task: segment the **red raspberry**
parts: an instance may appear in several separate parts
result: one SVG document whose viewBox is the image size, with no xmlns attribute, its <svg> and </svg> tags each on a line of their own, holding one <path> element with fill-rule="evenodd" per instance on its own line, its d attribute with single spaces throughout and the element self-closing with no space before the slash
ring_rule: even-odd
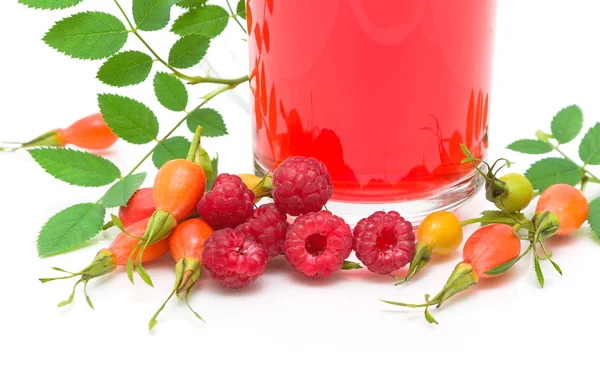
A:
<svg viewBox="0 0 600 369">
<path fill-rule="evenodd" d="M 264 273 L 268 258 L 267 252 L 262 246 L 257 243 L 253 237 L 242 232 L 228 228 L 221 230 L 215 231 L 207 240 L 204 247 L 203 256 L 204 265 L 209 272 L 211 277 L 216 280 L 223 286 L 227 288 L 238 289 L 247 285 L 255 280 Z"/>
<path fill-rule="evenodd" d="M 344 260 L 349 256 L 352 250 L 352 233 L 350 228 L 343 219 L 327 211 L 321 211 L 317 213 L 310 213 L 296 218 L 295 223 L 290 226 L 282 249 L 288 262 L 296 269 L 310 278 L 315 279 L 329 276 L 334 272 L 342 268 Z"/>
<path fill-rule="evenodd" d="M 264 204 L 254 211 L 253 217 L 238 227 L 243 233 L 251 235 L 255 238 L 258 243 L 265 247 L 270 257 L 275 257 L 282 254 L 281 247 L 285 239 L 289 224 L 287 221 L 287 215 L 283 212 L 274 204 Z"/>
<path fill-rule="evenodd" d="M 197 206 L 197 211 L 204 219 L 209 224 L 215 229 L 234 228 L 243 223 L 252 216 L 254 209 L 254 205 L 255 195 L 243 182 L 239 175 L 221 174 L 215 180 L 212 190 L 205 195 L 199 202 Z"/>
<path fill-rule="evenodd" d="M 294 216 L 320 211 L 332 196 L 333 187 L 331 181 L 331 177 L 324 164 L 316 159 L 295 156 L 297 157 L 291 157 L 282 162 L 274 172 L 273 177 L 273 183 L 272 196 L 276 204 L 284 211 L 288 214 Z"/>
<path fill-rule="evenodd" d="M 415 237 L 412 224 L 404 219 L 398 212 L 392 211 L 386 213 L 382 211 L 378 211 L 367 218 L 362 219 L 356 226 L 354 230 L 354 236 L 353 247 L 357 257 L 370 271 L 380 274 L 389 274 L 402 268 L 412 260 L 415 249 Z"/>
</svg>

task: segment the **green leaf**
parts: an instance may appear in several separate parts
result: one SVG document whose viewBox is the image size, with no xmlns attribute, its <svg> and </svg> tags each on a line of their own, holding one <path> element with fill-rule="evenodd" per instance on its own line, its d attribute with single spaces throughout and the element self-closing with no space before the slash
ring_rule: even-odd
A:
<svg viewBox="0 0 600 369">
<path fill-rule="evenodd" d="M 214 5 L 208 5 L 201 7 L 192 9 L 178 18 L 174 23 L 171 31 L 181 36 L 196 33 L 205 35 L 209 37 L 217 37 L 226 27 L 229 20 L 229 14 L 224 8 Z"/>
<path fill-rule="evenodd" d="M 206 189 L 207 191 L 212 189 L 215 180 L 219 173 L 218 167 L 219 161 L 218 153 L 211 161 L 212 170 L 213 174 L 213 178 L 209 179 L 207 179 Z"/>
<path fill-rule="evenodd" d="M 177 5 L 184 8 L 191 8 L 203 6 L 207 3 L 207 0 L 181 0 L 177 2 Z"/>
<path fill-rule="evenodd" d="M 37 239 L 38 254 L 41 258 L 57 255 L 71 251 L 81 246 L 81 244 L 89 240 L 95 236 L 101 231 L 104 221 L 105 209 L 102 205 L 90 203 L 82 203 L 70 207 L 54 215 L 43 227 Z"/>
<path fill-rule="evenodd" d="M 138 84 L 146 80 L 152 68 L 153 60 L 149 55 L 138 51 L 126 51 L 113 56 L 104 63 L 98 71 L 97 78 L 104 83 L 111 86 L 120 87 L 128 86 Z"/>
<path fill-rule="evenodd" d="M 543 141 L 530 139 L 521 139 L 523 140 L 518 140 L 510 144 L 507 148 L 514 151 L 527 154 L 543 154 L 551 152 L 554 148 L 548 143 Z"/>
<path fill-rule="evenodd" d="M 114 133 L 127 142 L 134 144 L 144 144 L 156 139 L 158 134 L 159 126 L 157 118 L 151 110 L 143 104 L 130 98 L 111 94 L 100 94 L 98 97 L 99 107 L 105 121 Z"/>
<path fill-rule="evenodd" d="M 246 19 L 246 0 L 239 0 L 236 10 L 238 16 L 244 19 Z"/>
<path fill-rule="evenodd" d="M 580 144 L 579 149 L 579 155 L 582 161 L 586 164 L 596 165 L 600 165 L 600 123 L 596 123 L 584 136 Z"/>
<path fill-rule="evenodd" d="M 344 260 L 342 268 L 342 270 L 347 270 L 362 269 L 362 267 L 360 263 L 348 261 L 349 260 Z"/>
<path fill-rule="evenodd" d="M 576 185 L 581 179 L 583 174 L 580 168 L 574 163 L 566 159 L 560 158 L 547 158 L 536 162 L 526 171 L 525 175 L 533 185 L 534 189 L 542 191 L 554 184 L 562 183 L 572 185 Z"/>
<path fill-rule="evenodd" d="M 600 239 L 600 196 L 589 203 L 588 222 L 592 231 L 596 237 L 596 238 Z"/>
<path fill-rule="evenodd" d="M 120 170 L 110 161 L 102 157 L 86 152 L 74 150 L 66 148 L 56 148 L 44 147 L 27 150 L 33 158 L 43 169 L 54 177 L 70 184 L 78 186 L 91 187 L 98 187 L 107 185 L 121 177 Z"/>
<path fill-rule="evenodd" d="M 208 108 L 198 109 L 189 114 L 187 120 L 187 124 L 191 132 L 195 132 L 198 126 L 202 126 L 203 130 L 202 135 L 206 137 L 217 137 L 229 134 L 228 133 L 223 118 L 216 110 Z"/>
<path fill-rule="evenodd" d="M 133 17 L 138 29 L 145 31 L 155 31 L 166 27 L 170 19 L 171 8 L 176 1 L 177 0 L 133 0 L 132 7 Z"/>
<path fill-rule="evenodd" d="M 82 2 L 84 0 L 18 0 L 19 3 L 27 6 L 31 8 L 40 9 L 53 10 L 58 9 L 62 9 L 74 6 Z"/>
<path fill-rule="evenodd" d="M 183 68 L 181 69 L 189 68 L 198 64 L 205 56 L 210 45 L 210 39 L 206 36 L 198 34 L 190 34 L 181 38 L 174 44 L 169 53 L 169 64 L 176 68 Z"/>
<path fill-rule="evenodd" d="M 188 93 L 186 88 L 179 78 L 173 76 L 167 73 L 161 72 L 156 74 L 154 81 L 154 86 L 155 94 L 159 102 L 166 108 L 173 111 L 185 111 L 188 103 Z"/>
<path fill-rule="evenodd" d="M 561 269 L 559 265 L 551 259 L 549 259 L 550 262 L 556 271 L 562 276 L 563 274 Z"/>
<path fill-rule="evenodd" d="M 538 257 L 534 255 L 534 267 L 537 279 L 542 288 L 544 287 L 545 280 L 541 269 Z M 536 252 L 535 248 L 534 250 L 534 254 Z"/>
<path fill-rule="evenodd" d="M 560 143 L 567 143 L 573 140 L 580 132 L 583 126 L 583 114 L 580 108 L 576 105 L 571 105 L 561 110 L 553 119 L 551 125 L 552 136 Z"/>
<path fill-rule="evenodd" d="M 181 158 L 182 159 L 186 158 L 191 145 L 190 141 L 183 137 L 175 136 L 163 141 L 158 145 L 153 154 L 152 159 L 155 166 L 159 169 L 168 161 Z"/>
<path fill-rule="evenodd" d="M 105 194 L 102 198 L 101 203 L 107 208 L 125 206 L 134 193 L 140 188 L 146 178 L 146 173 L 139 173 L 127 176 L 113 185 Z"/>
<path fill-rule="evenodd" d="M 122 22 L 117 18 L 111 14 L 100 12 L 82 12 L 58 21 L 46 34 L 43 39 L 46 44 L 60 52 L 72 57 L 80 59 L 100 59 L 108 57 L 118 52 L 124 45 L 128 37 L 128 32 Z"/>
<path fill-rule="evenodd" d="M 509 270 L 511 267 L 521 259 L 521 256 L 514 258 L 500 265 L 489 270 L 485 271 L 485 274 L 491 276 L 497 276 L 502 274 Z"/>
</svg>

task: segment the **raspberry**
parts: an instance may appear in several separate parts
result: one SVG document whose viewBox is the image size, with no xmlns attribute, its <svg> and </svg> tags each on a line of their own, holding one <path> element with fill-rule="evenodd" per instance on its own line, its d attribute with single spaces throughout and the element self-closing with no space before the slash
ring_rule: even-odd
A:
<svg viewBox="0 0 600 369">
<path fill-rule="evenodd" d="M 279 209 L 274 203 L 264 204 L 254 211 L 253 217 L 238 227 L 243 233 L 251 235 L 266 249 L 270 257 L 276 257 L 282 253 L 281 248 L 286 236 L 289 225 L 286 214 Z"/>
<path fill-rule="evenodd" d="M 370 271 L 380 274 L 389 274 L 402 268 L 412 260 L 415 249 L 415 237 L 412 224 L 404 219 L 398 212 L 392 211 L 386 213 L 382 211 L 378 211 L 367 218 L 362 219 L 356 226 L 354 230 L 354 236 L 353 247 L 357 257 Z"/>
<path fill-rule="evenodd" d="M 256 242 L 253 237 L 242 232 L 229 228 L 216 231 L 206 240 L 203 255 L 204 265 L 209 272 L 211 277 L 216 280 L 223 286 L 227 288 L 238 289 L 247 285 L 255 280 L 264 273 L 268 257 L 266 250 Z"/>
<path fill-rule="evenodd" d="M 252 216 L 254 209 L 254 205 L 255 195 L 243 182 L 239 176 L 227 174 L 221 174 L 215 180 L 212 190 L 205 195 L 199 202 L 197 206 L 197 211 L 204 219 L 209 224 L 215 229 L 234 228 L 243 223 Z"/>
<path fill-rule="evenodd" d="M 284 211 L 288 214 L 294 216 L 320 211 L 327 202 L 332 196 L 333 187 L 331 181 L 331 177 L 323 163 L 313 158 L 298 157 L 291 157 L 282 162 L 274 172 L 273 177 L 273 183 L 272 196 L 276 204 Z"/>
<path fill-rule="evenodd" d="M 315 279 L 329 276 L 334 272 L 342 268 L 344 260 L 349 256 L 352 250 L 352 233 L 350 228 L 343 219 L 327 211 L 321 211 L 317 213 L 310 213 L 296 218 L 295 223 L 290 226 L 282 249 L 288 262 L 297 270 L 309 277 Z"/>
</svg>

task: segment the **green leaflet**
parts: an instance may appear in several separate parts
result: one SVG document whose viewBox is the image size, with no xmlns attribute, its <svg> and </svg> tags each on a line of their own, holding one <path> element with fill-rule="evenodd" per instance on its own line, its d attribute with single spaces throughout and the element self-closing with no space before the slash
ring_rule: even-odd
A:
<svg viewBox="0 0 600 369">
<path fill-rule="evenodd" d="M 522 139 L 514 142 L 510 144 L 507 148 L 514 151 L 527 154 L 543 154 L 552 152 L 553 148 L 548 142 L 538 140 L 528 139 Z"/>
<path fill-rule="evenodd" d="M 181 38 L 174 44 L 169 53 L 169 64 L 176 68 L 189 68 L 198 64 L 203 59 L 207 52 L 210 45 L 210 38 L 204 35 L 196 34 L 190 34 Z"/>
<path fill-rule="evenodd" d="M 204 108 L 202 109 L 198 109 L 190 113 L 187 119 L 187 125 L 191 132 L 195 132 L 198 125 L 203 127 L 202 135 L 206 137 L 217 137 L 229 134 L 228 133 L 223 118 L 216 110 L 208 108 Z"/>
<path fill-rule="evenodd" d="M 95 236 L 101 231 L 104 221 L 105 209 L 102 205 L 90 203 L 82 203 L 70 207 L 58 213 L 48 220 L 41 230 L 37 240 L 38 254 L 42 258 L 56 255 L 72 251 L 82 246 L 82 244 Z"/>
<path fill-rule="evenodd" d="M 105 193 L 101 200 L 102 205 L 107 208 L 125 206 L 134 193 L 141 187 L 146 178 L 146 173 L 130 174 L 117 182 Z"/>
<path fill-rule="evenodd" d="M 526 171 L 525 175 L 530 181 L 536 190 L 542 191 L 554 184 L 561 183 L 572 185 L 572 186 L 578 183 L 581 179 L 583 174 L 580 168 L 574 163 L 566 159 L 560 158 L 547 158 L 536 162 Z"/>
<path fill-rule="evenodd" d="M 583 114 L 580 108 L 576 105 L 571 105 L 559 111 L 553 119 L 551 125 L 552 136 L 561 144 L 570 142 L 579 134 L 583 126 Z"/>
<path fill-rule="evenodd" d="M 196 33 L 205 35 L 209 37 L 217 37 L 226 27 L 229 20 L 229 14 L 224 8 L 214 5 L 207 5 L 202 7 L 194 8 L 181 16 L 175 21 L 171 31 L 181 36 Z"/>
<path fill-rule="evenodd" d="M 160 143 L 155 150 L 152 157 L 152 160 L 155 166 L 159 169 L 167 162 L 171 160 L 180 158 L 185 159 L 186 158 L 191 145 L 190 141 L 183 137 L 175 136 L 177 137 L 172 137 Z"/>
<path fill-rule="evenodd" d="M 207 0 L 179 0 L 178 2 L 177 0 L 177 5 L 183 8 L 188 8 L 199 7 L 205 5 L 207 2 Z"/>
<path fill-rule="evenodd" d="M 178 0 L 133 0 L 132 9 L 133 17 L 138 29 L 145 31 L 155 31 L 166 27 L 170 19 L 171 8 Z"/>
<path fill-rule="evenodd" d="M 600 165 L 600 123 L 596 123 L 584 136 L 580 144 L 579 149 L 579 155 L 582 161 L 586 164 L 596 165 Z"/>
<path fill-rule="evenodd" d="M 137 101 L 130 98 L 111 94 L 100 94 L 98 97 L 99 107 L 104 119 L 113 132 L 121 138 L 126 141 L 133 144 L 144 144 L 157 139 L 159 128 L 158 120 L 153 112 L 145 105 Z"/>
<path fill-rule="evenodd" d="M 27 6 L 31 8 L 49 10 L 62 9 L 74 6 L 82 2 L 84 0 L 18 0 L 19 3 Z"/>
<path fill-rule="evenodd" d="M 117 18 L 111 14 L 100 12 L 82 12 L 63 19 L 57 22 L 46 34 L 43 39 L 46 44 L 60 52 L 72 57 L 80 59 L 100 59 L 108 57 L 118 52 L 124 45 L 128 37 L 128 33 L 123 23 Z"/>
<path fill-rule="evenodd" d="M 239 0 L 236 10 L 238 16 L 244 19 L 246 19 L 246 0 Z"/>
<path fill-rule="evenodd" d="M 27 150 L 29 153 L 38 164 L 47 172 L 58 179 L 73 185 L 88 187 L 98 187 L 107 185 L 113 182 L 121 176 L 120 170 L 113 163 L 106 159 L 91 153 L 64 148 L 56 148 L 44 147 Z"/>
<path fill-rule="evenodd" d="M 600 239 L 600 198 L 596 198 L 589 203 L 588 222 L 592 231 L 596 237 L 596 238 Z"/>
<path fill-rule="evenodd" d="M 138 51 L 127 51 L 114 55 L 104 63 L 98 71 L 97 78 L 105 84 L 116 87 L 121 87 L 133 85 L 141 83 L 146 80 L 151 71 L 154 60 L 148 55 Z"/>
<path fill-rule="evenodd" d="M 173 111 L 185 111 L 188 103 L 188 93 L 185 86 L 180 79 L 164 72 L 158 72 L 154 79 L 154 88 L 155 94 L 159 102 L 166 108 Z"/>
</svg>

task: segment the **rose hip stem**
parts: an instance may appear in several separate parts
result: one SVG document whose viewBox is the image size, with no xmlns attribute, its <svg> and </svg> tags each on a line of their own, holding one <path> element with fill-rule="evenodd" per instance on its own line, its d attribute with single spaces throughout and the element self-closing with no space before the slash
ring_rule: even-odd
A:
<svg viewBox="0 0 600 369">
<path fill-rule="evenodd" d="M 518 260 L 521 248 L 520 239 L 516 237 L 514 229 L 506 224 L 494 224 L 480 228 L 469 237 L 463 249 L 463 261 L 457 264 L 453 272 L 440 292 L 430 300 L 429 295 L 425 295 L 426 302 L 422 304 L 412 304 L 383 300 L 382 301 L 389 304 L 413 308 L 425 307 L 425 317 L 428 322 L 438 324 L 428 310 L 429 307 L 435 305 L 439 308 L 443 303 L 456 294 L 465 290 L 476 284 L 480 278 L 487 278 L 499 276 L 507 270 L 502 268 L 514 260 Z"/>
<path fill-rule="evenodd" d="M 152 330 L 157 323 L 157 317 L 174 295 L 179 296 L 185 292 L 185 300 L 186 304 L 192 313 L 198 318 L 203 321 L 202 317 L 189 305 L 189 296 L 195 284 L 200 278 L 202 274 L 204 244 L 213 232 L 213 230 L 208 223 L 203 220 L 195 218 L 184 221 L 178 225 L 169 238 L 169 246 L 173 258 L 177 264 L 175 268 L 176 275 L 175 282 L 172 292 L 149 321 L 149 330 Z"/>
<path fill-rule="evenodd" d="M 68 274 L 67 276 L 52 278 L 40 278 L 40 282 L 44 283 L 52 281 L 79 277 L 79 279 L 75 284 L 72 292 L 68 299 L 58 304 L 59 308 L 72 303 L 77 285 L 83 282 L 84 286 L 84 294 L 89 305 L 93 309 L 92 303 L 87 294 L 87 284 L 92 279 L 100 277 L 113 272 L 117 267 L 126 265 L 132 248 L 140 241 L 136 238 L 143 235 L 150 218 L 146 218 L 130 225 L 124 230 L 128 233 L 121 232 L 112 243 L 109 248 L 100 250 L 92 262 L 87 267 L 76 273 L 69 272 L 59 268 L 53 268 L 54 270 Z M 149 245 L 143 257 L 143 261 L 147 262 L 155 260 L 164 255 L 169 251 L 169 246 L 167 240 L 163 240 Z M 137 237 L 133 238 L 129 235 Z"/>
<path fill-rule="evenodd" d="M 198 202 L 203 196 L 206 186 L 206 175 L 200 163 L 201 157 L 200 153 L 203 149 L 200 145 L 202 127 L 198 126 L 186 159 L 176 159 L 169 161 L 163 165 L 156 175 L 153 188 L 153 199 L 156 209 L 152 215 L 141 241 L 134 249 L 127 264 L 127 276 L 133 284 L 133 253 L 138 252 L 135 265 L 138 273 L 146 283 L 152 286 L 152 282 L 142 265 L 142 258 L 147 246 L 168 237 L 180 221 L 186 219 L 194 210 Z"/>
<path fill-rule="evenodd" d="M 68 127 L 63 129 L 56 129 L 45 133 L 25 143 L 9 143 L 17 146 L 12 148 L 0 147 L 0 151 L 15 151 L 19 149 L 29 148 L 39 146 L 57 146 L 62 147 L 70 144 L 84 149 L 99 150 L 108 148 L 114 144 L 118 138 L 107 125 L 103 119 L 101 113 L 94 113 L 75 122 Z"/>
</svg>

